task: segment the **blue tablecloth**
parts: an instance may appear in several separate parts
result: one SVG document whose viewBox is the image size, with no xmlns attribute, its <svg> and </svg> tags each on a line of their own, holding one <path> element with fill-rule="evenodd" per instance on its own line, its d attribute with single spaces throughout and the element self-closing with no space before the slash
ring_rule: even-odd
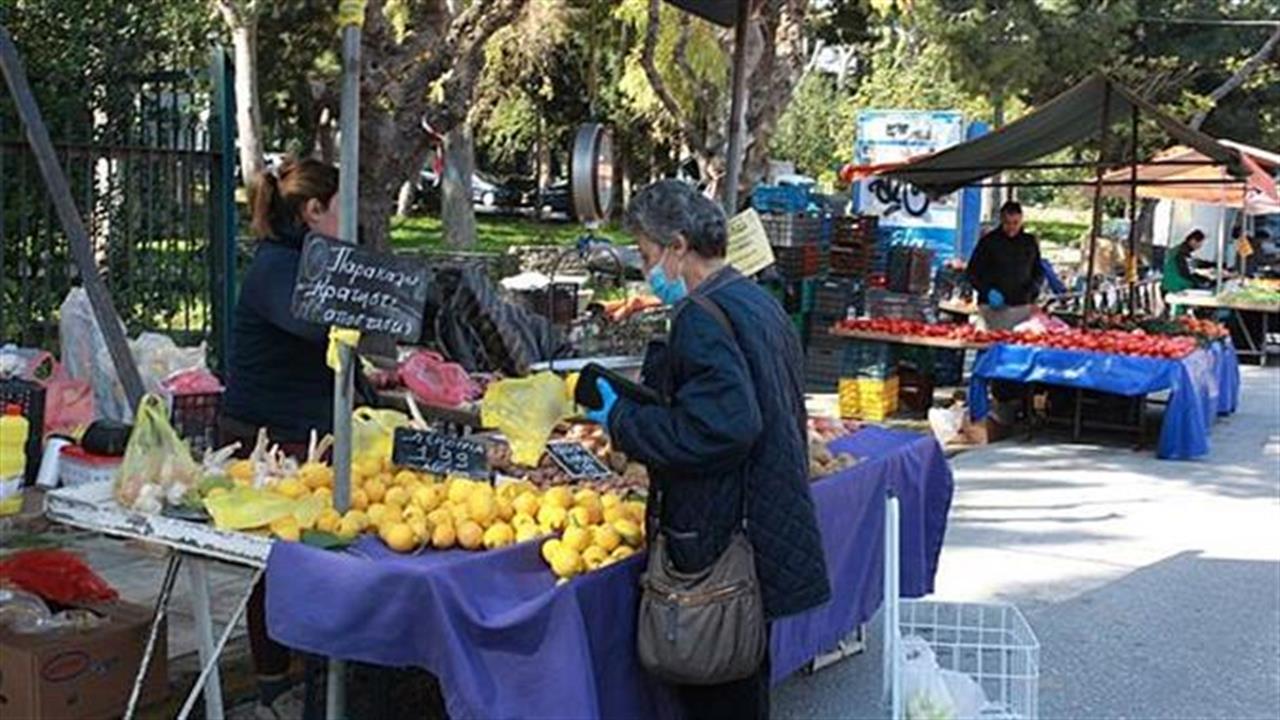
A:
<svg viewBox="0 0 1280 720">
<path fill-rule="evenodd" d="M 988 411 L 987 384 L 992 380 L 1040 383 L 1100 391 L 1127 396 L 1138 396 L 1168 390 L 1170 395 L 1163 419 L 1157 450 L 1158 457 L 1169 459 L 1192 459 L 1206 454 L 1209 449 L 1208 432 L 1215 416 L 1234 413 L 1239 397 L 1239 368 L 1235 350 L 1229 342 L 1216 342 L 1177 360 L 1129 356 L 1104 353 L 1018 345 L 998 344 L 980 353 L 973 367 L 969 393 L 972 417 L 976 420 L 985 417 Z"/>
<path fill-rule="evenodd" d="M 388 666 L 424 668 L 439 677 L 450 718 L 646 718 L 673 715 L 668 692 L 639 669 L 634 650 L 635 614 L 641 555 L 558 586 L 540 558 L 538 542 L 485 553 L 454 551 L 397 556 L 369 537 L 345 553 L 331 553 L 295 543 L 275 543 L 267 564 L 267 617 L 270 636 L 288 646 L 321 655 Z M 931 592 L 952 492 L 952 476 L 941 450 L 931 437 L 871 428 L 837 441 L 837 448 L 866 458 L 861 464 L 812 485 L 833 587 L 833 599 L 826 606 L 774 623 L 771 646 L 774 680 L 786 677 L 870 618 L 882 599 L 884 496 L 891 489 L 900 497 L 902 509 L 902 594 L 916 596 Z"/>
</svg>

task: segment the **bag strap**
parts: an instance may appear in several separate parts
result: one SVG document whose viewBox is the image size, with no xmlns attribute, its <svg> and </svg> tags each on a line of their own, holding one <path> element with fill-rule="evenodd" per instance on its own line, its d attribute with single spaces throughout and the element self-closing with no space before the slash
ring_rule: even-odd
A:
<svg viewBox="0 0 1280 720">
<path fill-rule="evenodd" d="M 729 335 L 734 345 L 741 349 L 736 331 L 731 321 L 720 305 L 705 294 L 695 293 L 687 296 L 688 300 L 696 304 L 710 315 Z M 741 494 L 739 509 L 740 524 L 745 531 L 748 519 L 747 511 L 748 505 L 748 483 L 744 483 Z M 664 501 L 664 493 L 660 490 L 658 494 L 658 500 L 656 518 L 660 524 Z"/>
</svg>

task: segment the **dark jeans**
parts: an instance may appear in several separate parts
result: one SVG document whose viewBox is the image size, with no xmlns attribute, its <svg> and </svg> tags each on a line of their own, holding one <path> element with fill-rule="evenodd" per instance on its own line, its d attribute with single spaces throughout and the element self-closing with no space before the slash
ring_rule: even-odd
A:
<svg viewBox="0 0 1280 720">
<path fill-rule="evenodd" d="M 687 720 L 767 720 L 770 714 L 770 661 L 767 652 L 765 658 L 755 674 L 743 679 L 718 685 L 676 686 L 674 690 Z"/>
</svg>

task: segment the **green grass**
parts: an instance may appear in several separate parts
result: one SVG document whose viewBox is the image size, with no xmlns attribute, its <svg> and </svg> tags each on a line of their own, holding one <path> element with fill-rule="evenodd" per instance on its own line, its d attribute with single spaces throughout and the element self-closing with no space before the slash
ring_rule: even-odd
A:
<svg viewBox="0 0 1280 720">
<path fill-rule="evenodd" d="M 1030 232 L 1036 235 L 1042 245 L 1059 246 L 1077 246 L 1082 238 L 1088 234 L 1089 230 L 1088 224 L 1059 221 L 1035 220 L 1027 220 L 1027 227 Z"/>
<path fill-rule="evenodd" d="M 519 217 L 478 215 L 476 219 L 477 229 L 477 243 L 466 250 L 489 252 L 504 252 L 510 247 L 524 245 L 562 245 L 574 242 L 586 231 L 578 223 L 542 221 Z M 444 242 L 441 220 L 433 215 L 392 219 L 391 244 L 396 249 L 449 249 Z M 618 243 L 630 242 L 629 237 L 613 226 L 597 231 L 596 235 Z"/>
</svg>

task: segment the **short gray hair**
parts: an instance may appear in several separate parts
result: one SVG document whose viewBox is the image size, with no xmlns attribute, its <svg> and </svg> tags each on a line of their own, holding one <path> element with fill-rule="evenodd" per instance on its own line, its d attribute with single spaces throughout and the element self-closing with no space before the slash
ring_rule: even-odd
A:
<svg viewBox="0 0 1280 720">
<path fill-rule="evenodd" d="M 701 194 L 693 186 L 681 181 L 669 179 L 653 183 L 639 191 L 628 205 L 623 225 L 628 232 L 641 234 L 647 239 L 664 247 L 674 244 L 677 235 L 685 237 L 691 250 L 704 257 L 716 258 L 725 256 L 727 241 L 727 231 L 725 215 L 719 206 Z"/>
</svg>

